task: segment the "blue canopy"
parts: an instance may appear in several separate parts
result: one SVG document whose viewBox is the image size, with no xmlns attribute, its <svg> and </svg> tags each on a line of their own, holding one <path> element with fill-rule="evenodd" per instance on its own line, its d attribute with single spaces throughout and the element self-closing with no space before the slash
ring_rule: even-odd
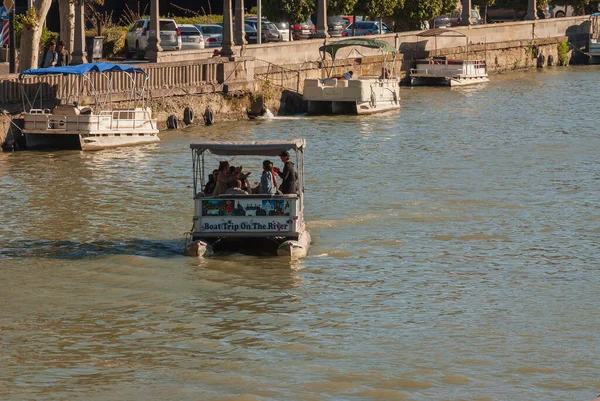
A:
<svg viewBox="0 0 600 401">
<path fill-rule="evenodd" d="M 105 62 L 100 62 L 96 63 L 93 63 L 70 66 L 63 66 L 35 69 L 31 69 L 21 72 L 19 78 L 21 79 L 26 75 L 38 76 L 53 75 L 84 75 L 91 72 L 111 72 L 140 73 L 147 74 L 144 70 L 138 67 L 124 64 L 116 64 Z"/>
</svg>

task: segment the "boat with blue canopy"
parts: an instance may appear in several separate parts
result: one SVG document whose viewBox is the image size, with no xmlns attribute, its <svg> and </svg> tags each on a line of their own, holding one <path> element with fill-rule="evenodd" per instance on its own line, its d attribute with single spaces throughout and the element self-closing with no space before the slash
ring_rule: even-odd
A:
<svg viewBox="0 0 600 401">
<path fill-rule="evenodd" d="M 25 70 L 19 75 L 23 95 L 24 125 L 24 133 L 28 149 L 55 148 L 65 148 L 87 150 L 95 150 L 130 145 L 154 143 L 159 141 L 157 121 L 152 116 L 148 87 L 149 77 L 146 71 L 139 67 L 130 65 L 100 62 L 71 66 L 63 66 Z M 31 78 L 39 79 L 31 96 Z"/>
</svg>

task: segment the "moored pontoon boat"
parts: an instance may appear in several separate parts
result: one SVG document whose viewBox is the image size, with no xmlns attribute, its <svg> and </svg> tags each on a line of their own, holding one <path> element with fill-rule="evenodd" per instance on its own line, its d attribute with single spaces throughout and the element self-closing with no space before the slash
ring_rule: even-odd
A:
<svg viewBox="0 0 600 401">
<path fill-rule="evenodd" d="M 159 142 L 156 120 L 152 118 L 147 87 L 148 76 L 144 70 L 134 66 L 106 63 L 92 63 L 73 66 L 66 66 L 27 70 L 20 74 L 23 89 L 24 125 L 23 131 L 28 149 L 49 147 L 54 148 L 72 148 L 84 150 L 95 150 L 114 147 Z M 63 75 L 63 92 L 64 98 L 52 108 L 44 108 L 44 84 L 40 83 L 32 101 L 28 98 L 23 81 L 26 76 L 42 76 Z M 125 100 L 127 108 L 113 108 L 113 77 L 116 73 L 126 77 L 118 82 L 127 88 L 128 94 Z M 90 106 L 83 105 L 85 98 L 84 94 L 88 94 L 94 101 Z"/>
<path fill-rule="evenodd" d="M 400 109 L 399 80 L 394 75 L 395 58 L 396 50 L 393 46 L 383 40 L 363 38 L 352 38 L 330 43 L 319 48 L 325 60 L 325 54 L 330 54 L 332 65 L 327 78 L 305 80 L 303 98 L 308 101 L 308 114 L 369 114 L 396 109 Z M 382 76 L 361 76 L 356 79 L 347 79 L 331 77 L 331 73 L 335 65 L 336 54 L 341 48 L 359 46 L 380 50 L 384 55 L 383 72 Z M 391 53 L 394 59 L 391 73 L 386 67 L 386 56 Z"/>
<path fill-rule="evenodd" d="M 194 190 L 194 211 L 193 227 L 190 233 L 191 242 L 186 245 L 186 254 L 196 256 L 209 256 L 220 251 L 275 254 L 296 259 L 306 256 L 311 237 L 305 227 L 304 216 L 304 151 L 306 144 L 305 139 L 295 139 L 290 141 L 250 141 L 228 142 L 207 142 L 191 144 L 193 160 Z M 298 176 L 297 183 L 297 193 L 272 195 L 264 194 L 232 195 L 226 194 L 215 196 L 201 192 L 202 186 L 206 181 L 205 168 L 205 155 L 209 154 L 228 157 L 241 156 L 254 156 L 275 157 L 285 151 L 294 151 L 296 155 L 295 163 Z"/>
<path fill-rule="evenodd" d="M 467 60 L 455 59 L 451 59 L 444 56 L 436 56 L 425 59 L 420 59 L 416 61 L 416 66 L 410 70 L 410 82 L 412 86 L 419 86 L 426 85 L 435 86 L 439 85 L 446 86 L 460 86 L 481 83 L 489 81 L 485 60 L 470 60 L 468 56 L 469 52 L 468 48 L 468 37 L 460 32 L 444 28 L 437 28 L 422 32 L 416 35 L 419 38 L 426 37 L 430 37 L 434 38 L 437 53 L 437 37 L 460 38 L 466 38 Z"/>
</svg>

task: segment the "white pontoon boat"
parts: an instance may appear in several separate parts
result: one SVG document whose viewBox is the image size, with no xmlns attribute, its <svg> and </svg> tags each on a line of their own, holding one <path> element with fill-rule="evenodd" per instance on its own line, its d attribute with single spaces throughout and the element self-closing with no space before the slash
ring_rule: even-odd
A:
<svg viewBox="0 0 600 401">
<path fill-rule="evenodd" d="M 331 68 L 328 73 L 329 78 L 317 79 L 305 79 L 303 98 L 308 101 L 308 114 L 369 114 L 396 109 L 400 109 L 399 80 L 394 77 L 395 73 L 394 69 L 396 49 L 386 41 L 366 38 L 350 38 L 319 47 L 324 61 L 328 53 L 331 57 Z M 331 77 L 335 62 L 336 54 L 341 48 L 359 46 L 381 50 L 384 56 L 383 73 L 378 76 L 361 76 L 356 79 L 349 80 Z M 386 67 L 386 56 L 391 53 L 393 57 L 391 73 Z"/>
<path fill-rule="evenodd" d="M 269 254 L 275 254 L 296 259 L 306 256 L 310 241 L 310 236 L 305 226 L 304 217 L 304 150 L 307 144 L 303 138 L 289 141 L 267 141 L 207 142 L 191 144 L 193 160 L 193 181 L 195 210 L 192 229 L 190 234 L 191 242 L 186 245 L 186 255 L 195 256 L 210 256 L 216 252 L 231 252 Z M 284 151 L 295 152 L 295 162 L 297 177 L 297 193 L 291 194 L 268 195 L 264 194 L 230 195 L 225 194 L 216 196 L 202 192 L 203 185 L 206 181 L 205 168 L 205 154 L 230 157 L 237 156 L 253 156 L 276 157 Z M 292 153 L 290 159 L 294 162 Z"/>
<path fill-rule="evenodd" d="M 20 74 L 23 95 L 24 125 L 23 131 L 28 149 L 45 148 L 72 148 L 84 150 L 94 150 L 115 147 L 159 142 L 156 119 L 152 119 L 147 87 L 148 77 L 145 71 L 138 67 L 126 65 L 106 63 L 92 63 L 73 66 L 67 66 L 27 70 Z M 24 82 L 24 78 L 31 76 L 42 77 L 62 74 L 63 78 L 62 100 L 51 109 L 44 107 L 44 89 L 48 84 L 40 81 L 32 101 L 28 97 L 25 88 L 30 82 Z M 113 108 L 113 79 L 116 74 L 122 75 L 125 79 L 119 79 L 119 85 L 127 88 L 126 108 Z M 94 99 L 90 106 L 83 105 L 87 93 Z"/>
<path fill-rule="evenodd" d="M 426 59 L 420 59 L 416 61 L 416 68 L 410 69 L 410 81 L 412 86 L 423 86 L 427 85 L 432 86 L 460 86 L 481 83 L 489 81 L 486 66 L 485 60 L 468 60 L 450 59 L 444 56 L 436 56 Z M 469 54 L 468 47 L 468 37 L 462 33 L 444 28 L 437 28 L 422 32 L 416 35 L 418 37 L 433 37 L 436 42 L 435 46 L 437 51 L 437 37 L 451 37 L 449 38 L 464 37 L 467 41 L 467 59 Z"/>
</svg>

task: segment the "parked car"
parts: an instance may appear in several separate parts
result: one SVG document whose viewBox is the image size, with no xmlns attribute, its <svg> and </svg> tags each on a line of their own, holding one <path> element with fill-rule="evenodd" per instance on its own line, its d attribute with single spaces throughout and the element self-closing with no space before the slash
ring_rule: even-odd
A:
<svg viewBox="0 0 600 401">
<path fill-rule="evenodd" d="M 345 26 L 344 29 L 348 27 L 348 26 L 354 22 L 354 17 L 352 16 L 342 16 L 345 22 Z M 357 19 L 358 21 L 358 16 Z"/>
<path fill-rule="evenodd" d="M 328 34 L 332 37 L 341 37 L 343 32 L 347 25 L 346 21 L 340 16 L 328 16 L 327 19 L 327 26 Z M 316 26 L 318 22 L 316 15 L 312 15 L 311 18 L 312 23 Z"/>
<path fill-rule="evenodd" d="M 129 57 L 136 53 L 138 58 L 144 58 L 148 42 L 149 34 L 149 19 L 145 18 L 136 21 L 126 34 L 126 48 Z M 160 46 L 166 51 L 180 50 L 182 45 L 181 33 L 175 21 L 171 19 L 159 19 L 160 39 Z"/>
<path fill-rule="evenodd" d="M 200 30 L 203 35 L 205 42 L 205 47 L 222 47 L 222 38 L 223 28 L 221 25 L 213 24 L 194 24 L 194 26 Z"/>
<path fill-rule="evenodd" d="M 261 43 L 278 42 L 284 41 L 282 35 L 277 28 L 273 23 L 264 18 L 263 17 L 261 25 Z M 245 23 L 249 25 L 258 30 L 258 19 L 255 17 L 245 18 Z M 252 42 L 256 44 L 256 41 Z"/>
<path fill-rule="evenodd" d="M 462 10 L 458 9 L 449 14 L 447 14 L 436 17 L 433 22 L 433 28 L 454 27 L 459 26 L 461 23 Z M 482 20 L 479 11 L 475 9 L 471 9 L 471 25 L 478 25 L 482 23 Z"/>
<path fill-rule="evenodd" d="M 526 11 L 509 8 L 504 8 L 497 6 L 487 6 L 487 14 L 485 14 L 485 10 L 483 7 L 480 12 L 485 16 L 485 20 L 487 23 L 513 21 L 524 20 L 526 16 Z"/>
<path fill-rule="evenodd" d="M 348 26 L 343 32 L 341 36 L 353 36 L 353 30 L 356 30 L 355 36 L 374 35 L 380 34 L 380 21 L 358 21 Z M 394 31 L 388 27 L 385 23 L 381 23 L 381 33 L 391 33 Z"/>
<path fill-rule="evenodd" d="M 310 19 L 304 22 L 299 24 L 293 24 L 292 29 L 293 40 L 308 39 L 313 38 L 316 32 L 316 27 Z"/>
<path fill-rule="evenodd" d="M 248 24 L 244 24 L 244 25 L 245 36 L 247 43 L 251 44 L 252 43 L 257 43 L 257 31 L 254 27 L 254 26 Z"/>
<path fill-rule="evenodd" d="M 288 22 L 276 22 L 274 23 L 277 28 L 282 36 L 282 40 L 285 41 L 290 41 L 290 27 Z"/>
<path fill-rule="evenodd" d="M 193 25 L 189 24 L 179 25 L 179 28 L 181 33 L 182 45 L 181 50 L 196 50 L 205 48 L 205 41 L 203 35 L 197 27 Z"/>
<path fill-rule="evenodd" d="M 575 15 L 574 7 L 572 6 L 558 5 L 552 5 L 551 3 L 550 8 L 550 16 L 554 18 L 558 18 L 569 17 Z"/>
<path fill-rule="evenodd" d="M 496 6 L 487 6 L 487 15 L 485 15 L 485 20 L 487 23 L 498 22 L 516 21 L 525 20 L 527 16 L 527 11 L 523 10 L 508 8 L 503 8 Z M 542 9 L 537 10 L 537 18 L 540 19 L 551 18 L 551 13 L 549 7 L 545 7 Z M 485 9 L 481 7 L 481 13 L 485 14 Z"/>
</svg>

